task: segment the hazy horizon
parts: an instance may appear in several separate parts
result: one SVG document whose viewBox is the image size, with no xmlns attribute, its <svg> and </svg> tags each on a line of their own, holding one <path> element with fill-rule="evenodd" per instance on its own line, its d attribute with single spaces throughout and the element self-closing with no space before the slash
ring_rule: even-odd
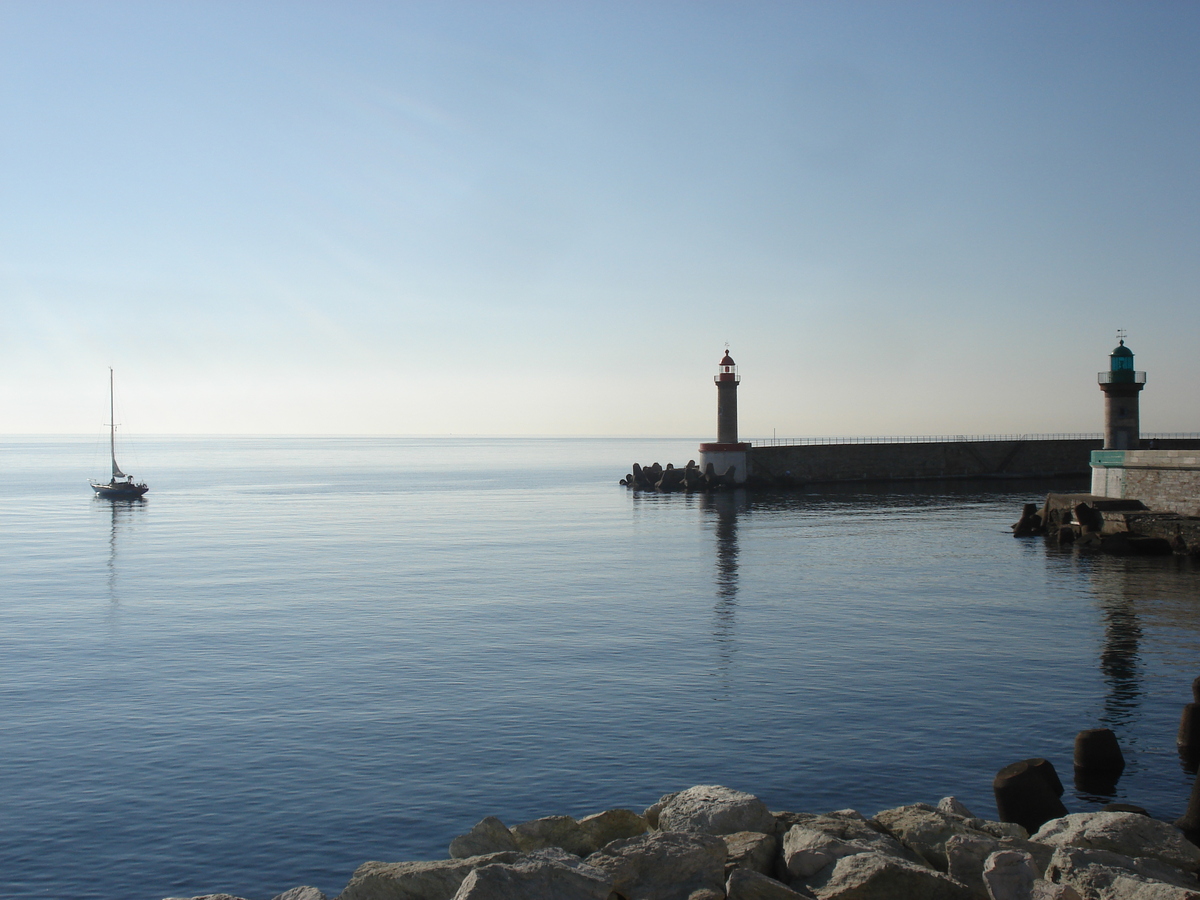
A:
<svg viewBox="0 0 1200 900">
<path fill-rule="evenodd" d="M 108 421 L 108 366 L 116 370 L 118 420 L 131 435 L 241 434 L 711 436 L 715 428 L 714 372 L 727 341 L 741 370 L 740 431 L 746 436 L 1094 433 L 1103 429 L 1102 395 L 1095 382 L 1122 327 L 1149 381 L 1141 399 L 1144 432 L 1200 432 L 1194 351 L 1200 328 L 1200 55 L 1200 5 L 1184 3 L 1035 2 L 551 3 L 41 3 L 18 0 L 0 5 L 0 108 L 7 126 L 0 144 L 0 387 L 6 397 L 3 434 L 91 436 Z"/>
</svg>

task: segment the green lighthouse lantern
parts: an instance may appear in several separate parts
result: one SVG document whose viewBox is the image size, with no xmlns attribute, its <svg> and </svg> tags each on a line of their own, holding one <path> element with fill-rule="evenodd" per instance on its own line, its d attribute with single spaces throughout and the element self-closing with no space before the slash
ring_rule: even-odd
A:
<svg viewBox="0 0 1200 900">
<path fill-rule="evenodd" d="M 1110 354 L 1110 369 L 1111 383 L 1134 383 L 1135 379 L 1134 368 L 1134 355 L 1131 350 L 1124 345 L 1124 339 L 1120 339 L 1118 347 Z"/>
</svg>

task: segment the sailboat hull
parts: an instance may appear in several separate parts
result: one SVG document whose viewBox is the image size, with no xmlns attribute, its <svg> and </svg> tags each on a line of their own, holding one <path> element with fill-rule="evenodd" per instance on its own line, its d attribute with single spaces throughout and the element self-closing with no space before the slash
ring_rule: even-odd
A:
<svg viewBox="0 0 1200 900">
<path fill-rule="evenodd" d="M 140 499 L 148 490 L 148 486 L 144 484 L 137 484 L 117 482 L 109 483 L 98 483 L 92 482 L 91 486 L 98 496 L 110 499 Z"/>
</svg>

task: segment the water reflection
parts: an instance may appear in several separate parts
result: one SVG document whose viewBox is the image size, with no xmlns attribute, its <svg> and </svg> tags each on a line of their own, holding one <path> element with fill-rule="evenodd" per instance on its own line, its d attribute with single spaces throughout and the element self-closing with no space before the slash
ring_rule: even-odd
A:
<svg viewBox="0 0 1200 900">
<path fill-rule="evenodd" d="M 714 576 L 715 594 L 713 635 L 718 651 L 720 668 L 724 671 L 730 666 L 734 651 L 739 570 L 738 517 L 750 508 L 744 490 L 701 495 L 701 506 L 712 523 L 715 540 L 715 569 Z"/>
<path fill-rule="evenodd" d="M 101 511 L 105 506 L 109 507 L 109 535 L 108 539 L 109 551 L 106 563 L 107 584 L 110 603 L 114 606 L 119 605 L 118 576 L 118 551 L 120 543 L 119 536 L 122 531 L 126 531 L 144 507 L 145 501 L 141 499 L 108 499 L 97 497 L 93 501 Z"/>
</svg>

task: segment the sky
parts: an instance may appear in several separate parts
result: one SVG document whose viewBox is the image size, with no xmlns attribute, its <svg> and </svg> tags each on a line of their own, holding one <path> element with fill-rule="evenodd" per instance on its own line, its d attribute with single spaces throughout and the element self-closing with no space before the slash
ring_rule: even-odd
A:
<svg viewBox="0 0 1200 900">
<path fill-rule="evenodd" d="M 713 438 L 716 369 L 727 342 L 740 369 L 740 436 L 1096 433 L 1104 423 L 1097 379 L 1122 327 L 1149 382 L 1142 396 L 1143 432 L 1200 431 L 1200 52 L 1200 4 L 1192 2 L 654 2 L 141 2 L 0 0 L 0 389 L 4 434 L 96 434 L 108 420 L 108 367 L 115 368 L 120 422 L 131 433 L 680 435 Z"/>
</svg>

